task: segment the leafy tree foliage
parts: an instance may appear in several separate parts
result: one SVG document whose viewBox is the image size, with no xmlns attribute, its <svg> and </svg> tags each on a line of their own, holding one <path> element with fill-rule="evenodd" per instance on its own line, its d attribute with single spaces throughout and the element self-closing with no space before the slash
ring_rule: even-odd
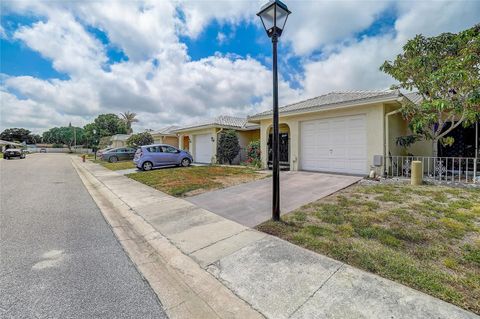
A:
<svg viewBox="0 0 480 319">
<path fill-rule="evenodd" d="M 232 164 L 233 159 L 237 156 L 240 150 L 239 142 L 237 134 L 235 130 L 225 130 L 227 131 L 222 131 L 219 135 L 217 146 L 217 155 L 219 163 L 227 163 Z"/>
<path fill-rule="evenodd" d="M 27 144 L 33 144 L 41 142 L 41 138 L 39 135 L 33 134 L 32 134 L 30 130 L 22 128 L 8 128 L 3 131 L 0 135 L 0 139 L 7 141 L 16 142 L 24 142 Z"/>
<path fill-rule="evenodd" d="M 261 145 L 259 140 L 253 140 L 255 141 L 251 141 L 247 147 L 247 158 L 246 163 L 255 167 L 260 168 L 261 166 Z"/>
<path fill-rule="evenodd" d="M 137 114 L 133 112 L 127 111 L 125 112 L 120 114 L 124 123 L 125 123 L 127 130 L 128 134 L 131 134 L 133 131 L 131 127 L 132 124 L 137 122 L 140 121 L 136 118 Z"/>
<path fill-rule="evenodd" d="M 92 131 L 92 135 L 94 130 L 96 130 L 96 135 L 101 138 L 101 137 L 110 136 L 117 134 L 127 134 L 127 128 L 124 122 L 117 115 L 113 114 L 102 114 L 97 117 L 91 125 L 85 128 Z"/>
<path fill-rule="evenodd" d="M 139 133 L 131 135 L 127 140 L 127 145 L 135 147 L 152 144 L 154 143 L 154 140 L 152 136 L 149 132 L 142 132 L 144 133 Z"/>
<path fill-rule="evenodd" d="M 457 34 L 451 33 L 445 33 L 430 38 L 420 35 L 408 41 L 403 48 L 403 53 L 398 55 L 394 61 L 385 61 L 380 69 L 399 81 L 399 85 L 394 87 L 410 90 L 417 90 L 424 100 L 420 104 L 406 103 L 401 110 L 404 117 L 408 122 L 414 137 L 432 140 L 433 154 L 437 155 L 438 144 L 448 133 L 461 124 L 467 126 L 476 121 L 480 116 L 480 24 Z"/>
<path fill-rule="evenodd" d="M 43 141 L 47 143 L 56 144 L 61 144 L 66 145 L 70 150 L 76 141 L 76 145 L 82 145 L 85 141 L 85 134 L 83 129 L 79 127 L 67 126 L 69 127 L 54 127 L 43 133 Z"/>
<path fill-rule="evenodd" d="M 88 146 L 91 147 L 97 148 L 102 138 L 111 136 L 117 134 L 127 134 L 127 128 L 125 122 L 116 115 L 114 114 L 101 114 L 91 123 L 84 126 L 85 136 L 85 141 Z"/>
</svg>

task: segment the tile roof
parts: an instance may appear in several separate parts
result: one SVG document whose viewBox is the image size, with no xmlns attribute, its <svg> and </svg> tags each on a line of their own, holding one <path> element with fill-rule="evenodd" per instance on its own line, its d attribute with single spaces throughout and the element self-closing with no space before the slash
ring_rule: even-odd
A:
<svg viewBox="0 0 480 319">
<path fill-rule="evenodd" d="M 415 104 L 419 104 L 422 100 L 423 99 L 421 95 L 417 92 L 412 92 L 414 93 L 406 93 L 403 95 L 409 99 L 409 100 Z"/>
<path fill-rule="evenodd" d="M 166 135 L 170 135 L 174 134 L 173 131 L 179 128 L 179 126 L 171 125 L 162 128 L 158 130 L 153 131 L 152 134 Z"/>
<path fill-rule="evenodd" d="M 207 120 L 203 122 L 193 124 L 181 127 L 174 131 L 180 131 L 188 129 L 206 126 L 216 126 L 236 128 L 240 129 L 244 129 L 249 128 L 253 126 L 257 126 L 256 124 L 248 123 L 247 118 L 234 117 L 230 116 L 223 115 L 212 119 Z"/>
<path fill-rule="evenodd" d="M 396 90 L 383 90 L 381 91 L 355 91 L 333 92 L 310 99 L 287 105 L 279 108 L 279 113 L 285 113 L 306 110 L 336 105 L 339 104 L 353 102 L 357 102 L 387 98 L 395 98 L 402 95 Z M 271 115 L 273 111 L 269 110 L 268 111 L 262 112 L 249 117 L 249 119 L 264 116 Z"/>
</svg>

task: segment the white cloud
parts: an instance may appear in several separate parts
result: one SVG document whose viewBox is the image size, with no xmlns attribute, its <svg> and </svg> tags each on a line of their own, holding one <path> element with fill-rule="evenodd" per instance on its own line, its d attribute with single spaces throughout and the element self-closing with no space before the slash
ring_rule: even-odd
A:
<svg viewBox="0 0 480 319">
<path fill-rule="evenodd" d="M 71 2 L 13 1 L 6 2 L 5 11 L 42 17 L 41 21 L 18 29 L 12 36 L 50 60 L 55 70 L 68 74 L 69 80 L 44 80 L 29 76 L 19 77 L 4 75 L 0 78 L 1 127 L 24 126 L 40 131 L 54 125 L 83 125 L 100 113 L 130 111 L 137 112 L 141 122 L 137 124 L 136 129 L 155 128 L 168 124 L 183 124 L 222 114 L 243 116 L 264 110 L 271 106 L 271 71 L 254 58 L 236 56 L 234 51 L 229 54 L 219 54 L 193 62 L 188 55 L 186 45 L 180 41 L 180 36 L 198 37 L 213 20 L 221 24 L 231 24 L 233 29 L 241 23 L 253 23 L 260 27 L 256 13 L 264 1 L 185 1 L 181 0 L 163 1 L 124 1 L 116 0 Z M 475 13 L 480 12 L 480 1 L 421 1 L 417 2 L 369 1 L 291 1 L 287 3 L 293 12 L 282 39 L 291 45 L 289 55 L 300 57 L 303 73 L 293 75 L 304 87 L 294 90 L 286 80 L 280 80 L 280 104 L 284 104 L 334 90 L 387 88 L 394 81 L 377 69 L 384 60 L 393 58 L 407 39 L 420 32 L 431 35 L 446 31 L 458 31 L 479 22 Z M 398 16 L 390 33 L 356 39 L 355 35 L 369 27 L 388 8 L 394 8 Z M 130 60 L 109 64 L 106 50 L 112 46 L 117 47 L 127 55 Z M 94 36 L 91 28 L 99 29 L 107 35 L 110 42 L 107 46 Z M 229 39 L 231 35 L 217 32 L 217 40 L 221 42 Z M 311 52 L 322 51 L 313 58 Z"/>
<path fill-rule="evenodd" d="M 384 89 L 395 83 L 394 79 L 378 70 L 380 66 L 385 60 L 393 60 L 397 54 L 401 52 L 403 46 L 407 40 L 421 33 L 429 36 L 438 34 L 442 32 L 457 32 L 472 26 L 478 22 L 478 12 L 480 12 L 480 2 L 474 1 L 437 1 L 433 2 L 427 1 L 420 1 L 414 5 L 410 2 L 401 2 L 397 4 L 400 17 L 396 20 L 393 32 L 373 37 L 368 37 L 331 47 L 332 53 L 319 61 L 308 61 L 304 63 L 305 71 L 303 84 L 305 89 L 305 97 L 319 95 L 333 90 Z"/>
<path fill-rule="evenodd" d="M 318 50 L 333 43 L 342 42 L 350 38 L 356 33 L 368 27 L 382 11 L 386 9 L 391 1 L 323 1 L 315 2 L 299 0 L 300 1 L 292 1 L 288 3 L 289 8 L 292 12 L 287 21 L 284 37 L 291 42 L 295 53 L 301 55 L 308 54 L 315 50 Z"/>
</svg>

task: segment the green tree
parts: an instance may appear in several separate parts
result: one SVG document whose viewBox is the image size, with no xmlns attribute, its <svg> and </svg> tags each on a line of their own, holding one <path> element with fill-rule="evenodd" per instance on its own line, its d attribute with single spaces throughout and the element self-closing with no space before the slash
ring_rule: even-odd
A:
<svg viewBox="0 0 480 319">
<path fill-rule="evenodd" d="M 67 126 L 69 127 L 54 127 L 43 133 L 43 138 L 44 142 L 54 144 L 61 144 L 66 145 L 70 149 L 76 142 L 76 145 L 82 145 L 85 141 L 85 137 L 84 130 L 79 127 Z"/>
<path fill-rule="evenodd" d="M 133 132 L 131 126 L 134 122 L 135 123 L 140 121 L 136 118 L 137 114 L 133 112 L 127 111 L 125 112 L 120 114 L 124 123 L 125 123 L 127 129 L 127 133 L 130 134 Z"/>
<path fill-rule="evenodd" d="M 152 136 L 149 132 L 142 132 L 144 133 L 139 133 L 131 135 L 126 141 L 127 145 L 134 147 L 137 147 L 145 145 L 153 144 L 154 140 Z"/>
<path fill-rule="evenodd" d="M 22 128 L 9 128 L 4 130 L 4 131 L 0 133 L 0 139 L 7 141 L 16 142 L 24 142 L 27 144 L 33 144 L 41 142 L 41 138 L 39 135 L 33 134 L 32 134 L 30 130 Z"/>
<path fill-rule="evenodd" d="M 127 134 L 127 128 L 123 120 L 114 114 L 101 114 L 91 123 L 85 125 L 84 128 L 85 136 L 85 140 L 86 144 L 90 147 L 97 148 L 99 145 L 102 138 L 108 137 L 117 134 Z"/>
<path fill-rule="evenodd" d="M 237 134 L 235 130 L 225 130 L 227 131 L 222 131 L 219 135 L 217 146 L 217 158 L 220 163 L 227 163 L 232 164 L 233 159 L 237 156 L 240 150 L 239 140 Z"/>
<path fill-rule="evenodd" d="M 405 103 L 401 110 L 404 117 L 408 122 L 413 135 L 414 140 L 425 139 L 432 141 L 433 155 L 437 156 L 438 142 L 443 140 L 447 134 L 460 125 L 468 126 L 477 120 L 480 115 L 480 24 L 457 34 L 451 33 L 444 33 L 434 37 L 426 37 L 420 34 L 407 42 L 403 49 L 403 53 L 398 55 L 394 61 L 385 61 L 380 69 L 400 82 L 394 87 L 409 90 L 417 90 L 423 99 L 419 105 L 412 103 Z"/>
<path fill-rule="evenodd" d="M 127 128 L 124 122 L 117 115 L 113 114 L 100 114 L 93 122 L 94 126 L 92 128 L 96 130 L 99 137 L 111 136 L 117 134 L 127 134 Z"/>
</svg>

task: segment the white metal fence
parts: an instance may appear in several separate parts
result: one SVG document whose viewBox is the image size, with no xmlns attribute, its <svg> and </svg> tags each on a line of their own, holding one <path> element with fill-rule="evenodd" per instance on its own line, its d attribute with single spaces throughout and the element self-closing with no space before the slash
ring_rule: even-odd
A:
<svg viewBox="0 0 480 319">
<path fill-rule="evenodd" d="M 42 149 L 47 153 L 68 153 L 70 152 L 75 153 L 79 153 L 81 154 L 86 153 L 90 154 L 93 153 L 92 149 L 80 148 L 72 148 L 70 151 L 68 148 L 27 148 L 27 150 L 33 153 L 37 153 L 41 152 Z"/>
<path fill-rule="evenodd" d="M 464 183 L 480 183 L 480 158 L 452 157 L 434 157 L 412 156 L 389 156 L 387 160 L 387 170 L 386 170 L 388 177 L 402 177 L 406 178 L 410 177 L 411 171 L 411 165 L 412 161 L 422 161 L 423 175 L 425 179 L 443 182 Z"/>
</svg>

